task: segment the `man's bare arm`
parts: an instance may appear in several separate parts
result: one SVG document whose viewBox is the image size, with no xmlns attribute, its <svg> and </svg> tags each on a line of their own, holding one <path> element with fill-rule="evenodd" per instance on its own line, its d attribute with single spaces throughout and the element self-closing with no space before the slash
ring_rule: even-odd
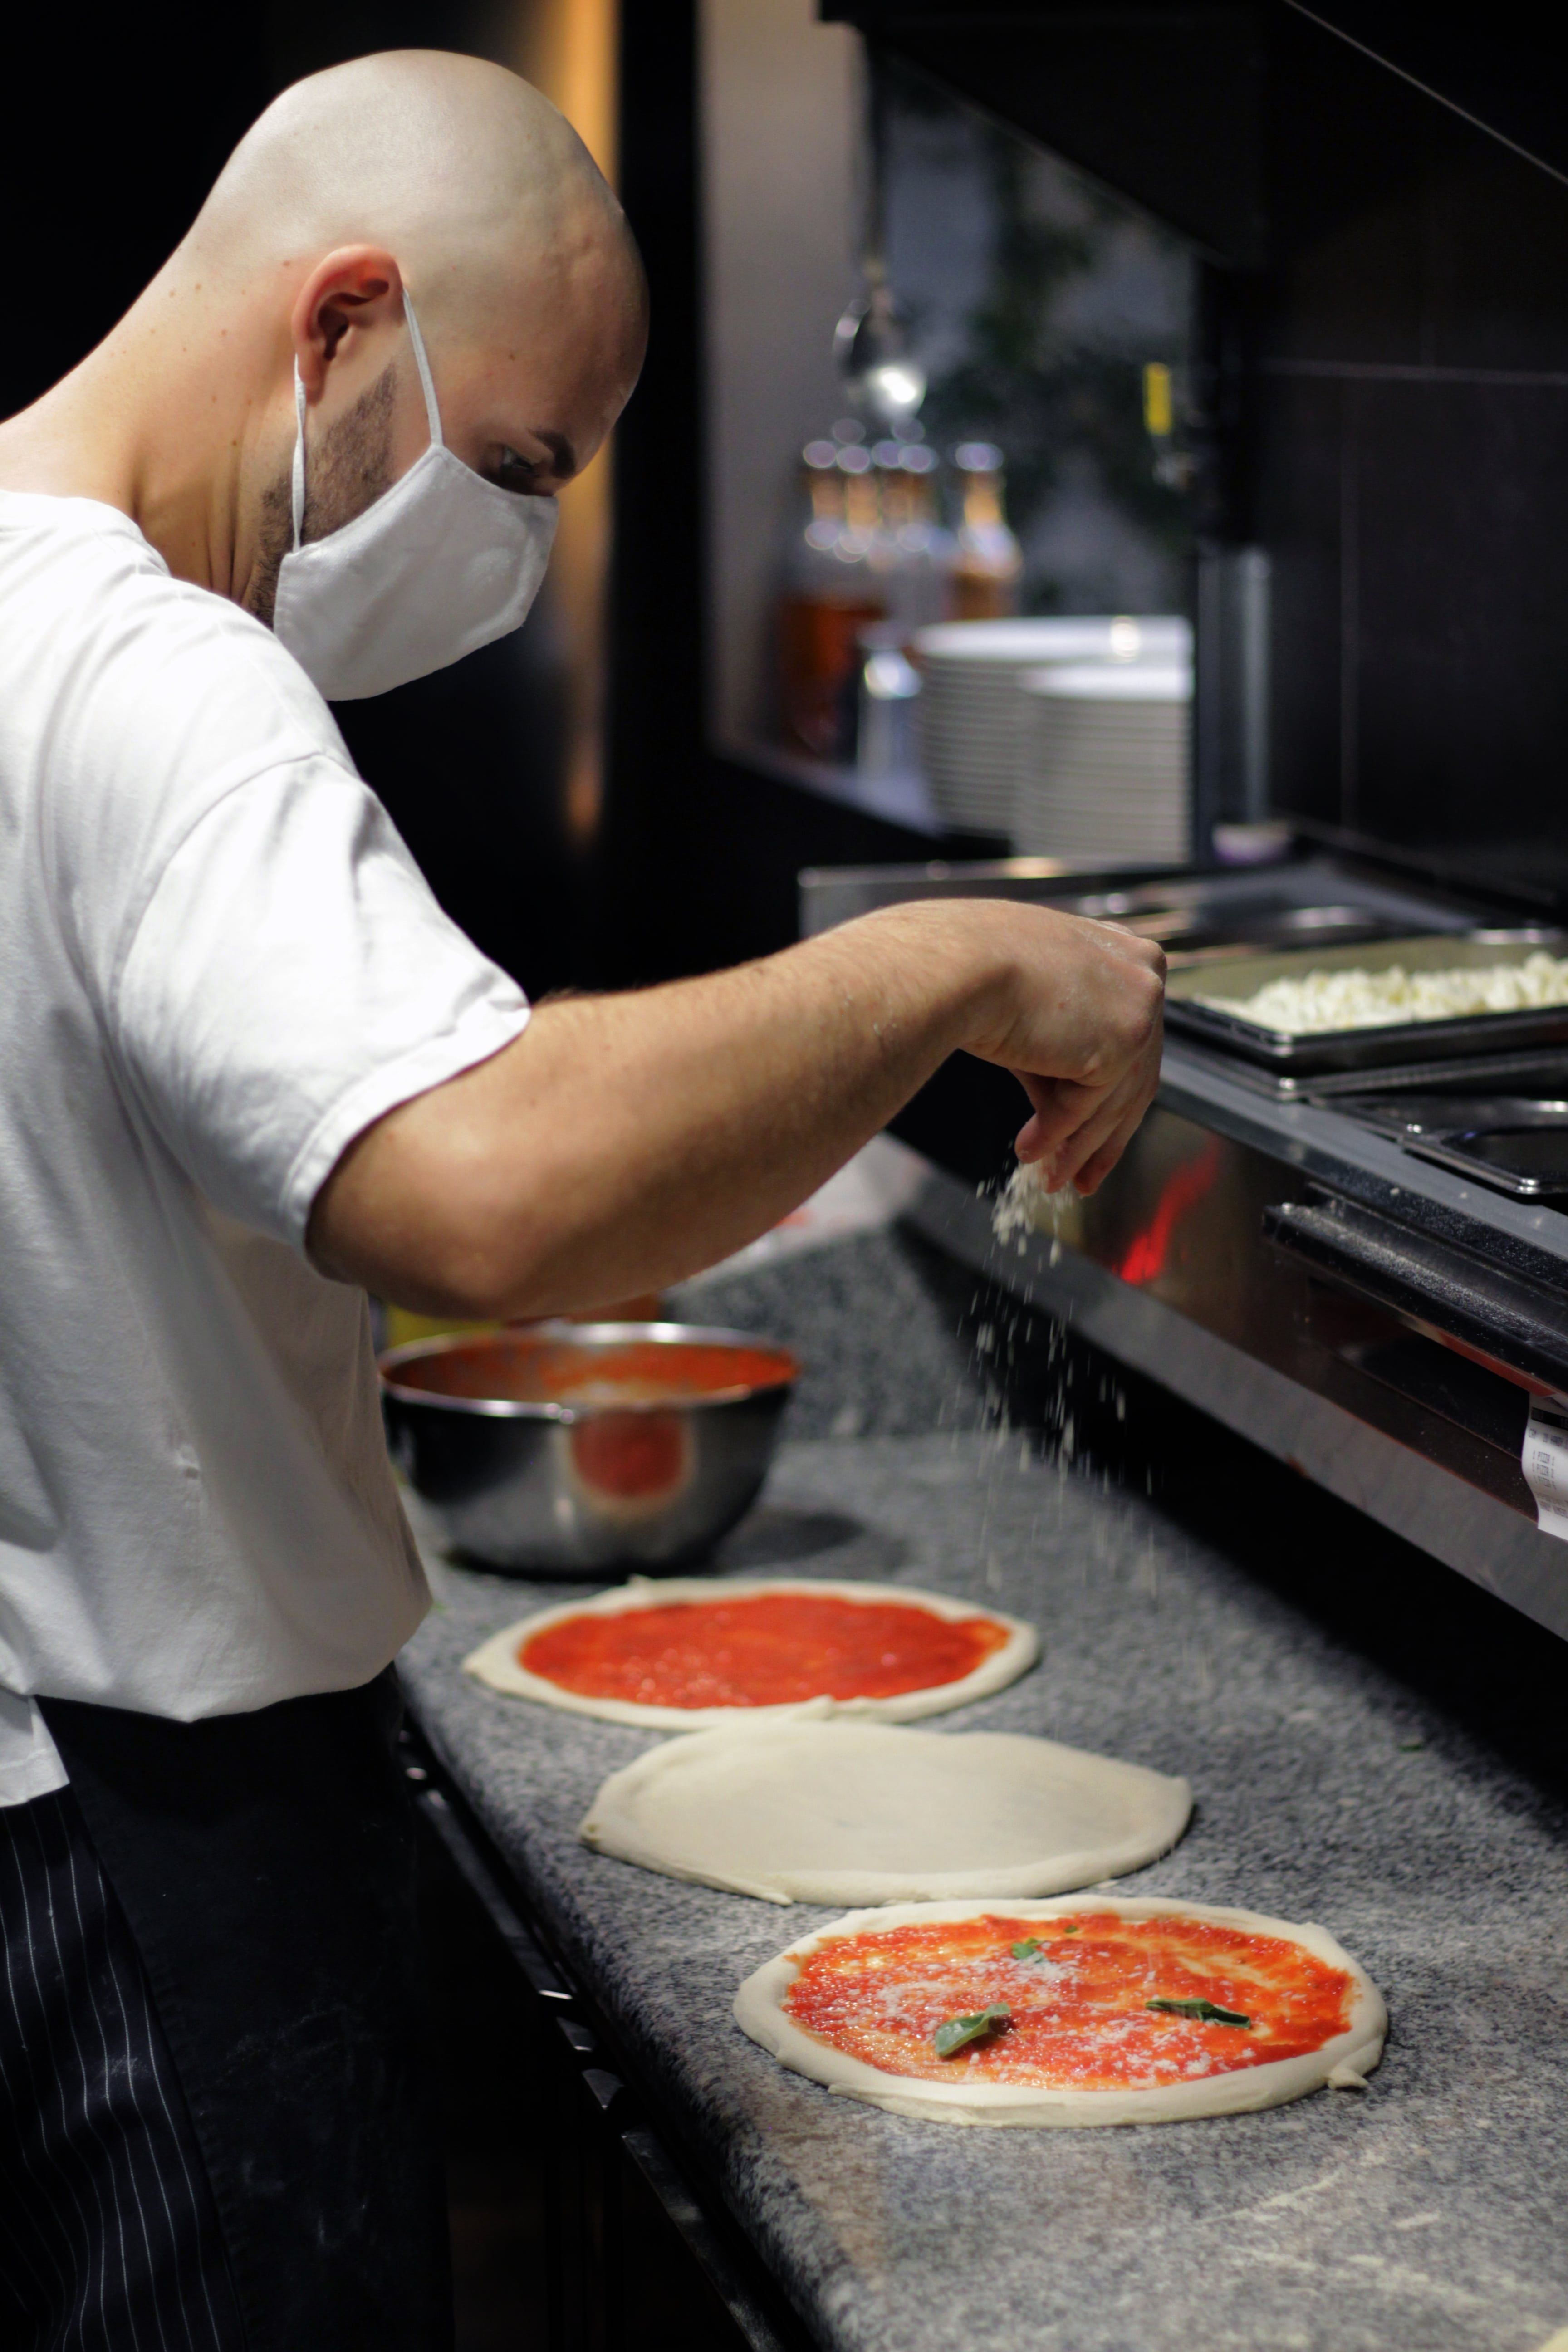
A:
<svg viewBox="0 0 1568 2352">
<path fill-rule="evenodd" d="M 1112 928 L 1003 901 L 945 900 L 890 908 L 757 963 L 639 992 L 546 1002 L 514 1043 L 489 1061 L 390 1112 L 352 1144 L 316 1198 L 308 1243 L 318 1265 L 409 1307 L 436 1312 L 512 1318 L 580 1309 L 680 1279 L 766 1231 L 872 1136 L 952 1052 L 963 1048 L 1018 1073 L 1034 1108 L 1018 1143 L 1049 1182 L 1092 1190 L 1114 1162 L 1151 1098 L 1159 1069 L 1163 961 L 1159 950 Z"/>
</svg>

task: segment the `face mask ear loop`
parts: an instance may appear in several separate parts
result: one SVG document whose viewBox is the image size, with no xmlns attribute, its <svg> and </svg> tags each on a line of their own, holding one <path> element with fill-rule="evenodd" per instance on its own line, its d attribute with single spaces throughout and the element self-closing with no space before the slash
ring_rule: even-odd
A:
<svg viewBox="0 0 1568 2352">
<path fill-rule="evenodd" d="M 413 351 L 423 391 L 431 446 L 438 448 L 445 446 L 438 404 L 425 345 L 407 289 L 404 287 L 404 307 Z"/>
<path fill-rule="evenodd" d="M 294 366 L 294 379 L 297 421 L 297 436 L 292 462 L 291 490 L 293 547 L 297 551 L 301 545 L 305 502 L 305 458 L 306 394 L 296 359 Z"/>
</svg>

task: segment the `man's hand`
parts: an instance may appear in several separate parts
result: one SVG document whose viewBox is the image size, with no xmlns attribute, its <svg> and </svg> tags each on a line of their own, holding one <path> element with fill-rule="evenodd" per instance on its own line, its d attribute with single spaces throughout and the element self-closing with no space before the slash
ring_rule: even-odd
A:
<svg viewBox="0 0 1568 2352">
<path fill-rule="evenodd" d="M 1152 1099 L 1160 1069 L 1165 959 L 1160 947 L 1110 925 L 1058 915 L 1047 951 L 1061 996 L 1044 996 L 1045 973 L 1033 962 L 1023 978 L 1023 1015 L 1014 1045 L 1004 1038 L 999 1048 L 976 1040 L 970 1049 L 1015 1069 L 1035 1113 L 1021 1129 L 1015 1144 L 1020 1161 L 1037 1163 L 1047 1190 L 1058 1190 L 1073 1181 L 1081 1193 L 1092 1192 L 1115 1164 Z"/>
<path fill-rule="evenodd" d="M 637 993 L 545 1003 L 520 1038 L 489 1061 L 390 1112 L 350 1146 L 316 1198 L 308 1244 L 322 1270 L 429 1312 L 514 1317 L 583 1308 L 665 1285 L 717 1260 L 776 1223 L 883 1126 L 952 1051 L 965 1049 L 1018 1074 L 1034 1109 L 1017 1141 L 1051 1185 L 1092 1190 L 1114 1164 L 1154 1092 L 1161 1045 L 1163 959 L 1158 948 L 1114 928 L 1012 902 L 952 898 L 889 908 L 755 964 Z"/>
</svg>

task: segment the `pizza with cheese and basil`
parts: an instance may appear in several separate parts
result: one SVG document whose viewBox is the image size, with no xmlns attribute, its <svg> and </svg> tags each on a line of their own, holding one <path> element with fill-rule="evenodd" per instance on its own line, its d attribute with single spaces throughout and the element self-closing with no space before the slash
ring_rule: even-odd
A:
<svg viewBox="0 0 1568 2352">
<path fill-rule="evenodd" d="M 1165 2121 L 1277 2105 L 1326 2084 L 1359 2088 L 1381 2055 L 1387 2018 L 1381 1997 L 1358 1964 L 1324 1931 L 1236 1910 L 1169 1900 L 1106 1897 L 1038 1903 L 934 1903 L 851 1913 L 793 1948 L 748 1979 L 735 2000 L 735 2017 L 745 2032 L 790 2067 L 837 2091 L 908 2116 L 973 2124 L 1061 2126 Z"/>
<path fill-rule="evenodd" d="M 695 1729 L 752 1717 L 837 1711 L 901 1722 L 959 1706 L 998 1691 L 1026 1671 L 1039 1654 L 1035 1629 L 997 1611 L 900 1586 L 799 1579 L 641 1579 L 595 1598 L 546 1610 L 492 1636 L 464 1662 L 467 1670 L 496 1689 L 574 1711 L 655 1728 Z"/>
</svg>

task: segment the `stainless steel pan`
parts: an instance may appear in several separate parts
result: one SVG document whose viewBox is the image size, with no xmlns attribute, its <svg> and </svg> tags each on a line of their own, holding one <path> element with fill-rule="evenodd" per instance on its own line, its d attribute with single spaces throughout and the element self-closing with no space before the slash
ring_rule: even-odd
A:
<svg viewBox="0 0 1568 2352">
<path fill-rule="evenodd" d="M 1568 931 L 1533 929 L 1411 936 L 1363 944 L 1228 959 L 1219 968 L 1199 966 L 1173 971 L 1168 982 L 1167 1020 L 1172 1031 L 1285 1076 L 1377 1070 L 1416 1062 L 1428 1066 L 1458 1057 L 1542 1048 L 1568 1043 L 1568 1005 L 1301 1034 L 1276 1031 L 1196 1000 L 1211 993 L 1245 1001 L 1274 980 L 1302 979 L 1312 971 L 1471 969 L 1524 961 L 1533 952 L 1568 953 Z"/>
</svg>

